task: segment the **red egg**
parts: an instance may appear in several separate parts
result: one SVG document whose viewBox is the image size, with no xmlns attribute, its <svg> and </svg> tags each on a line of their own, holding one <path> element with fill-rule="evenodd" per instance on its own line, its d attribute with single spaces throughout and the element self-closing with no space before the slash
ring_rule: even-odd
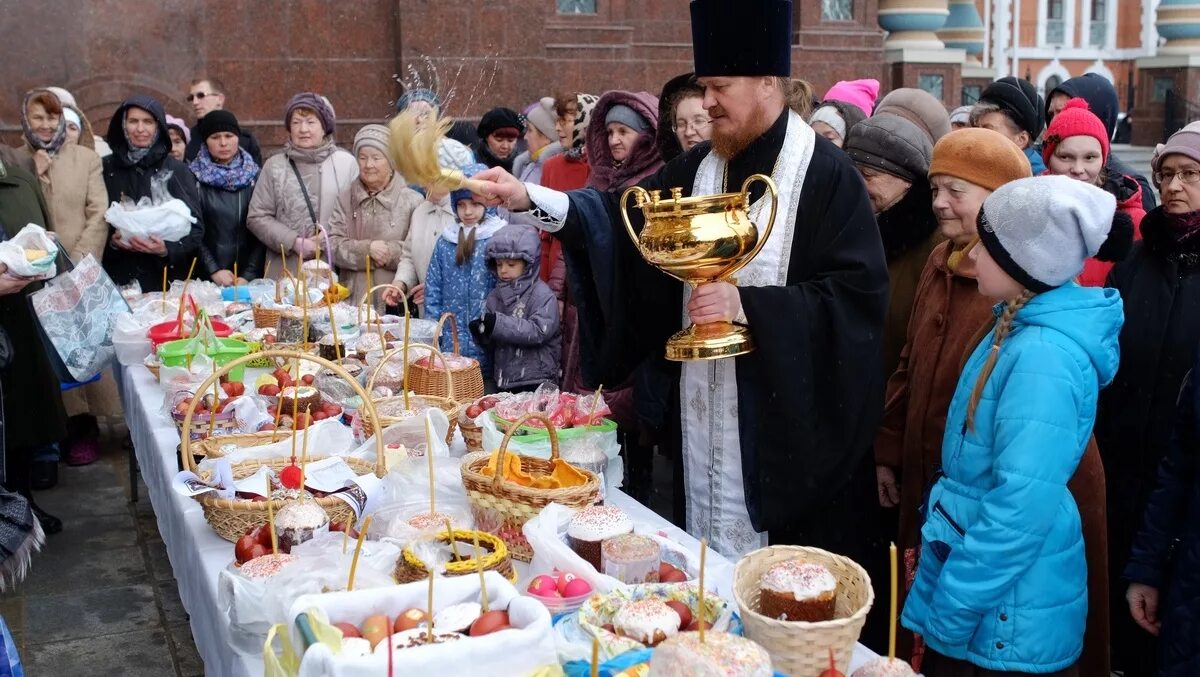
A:
<svg viewBox="0 0 1200 677">
<path fill-rule="evenodd" d="M 505 629 L 510 628 L 508 612 L 506 611 L 493 610 L 483 614 L 471 624 L 468 635 L 474 637 L 485 635 Z"/>
<path fill-rule="evenodd" d="M 674 600 L 666 601 L 666 605 L 674 610 L 681 618 L 679 628 L 682 631 L 693 623 L 693 615 L 689 607 L 682 602 Z"/>
<path fill-rule="evenodd" d="M 558 578 L 556 584 L 557 589 L 560 595 L 565 595 L 565 588 L 568 583 L 577 579 L 577 577 L 572 573 L 567 572 L 565 573 L 561 573 Z"/>
<path fill-rule="evenodd" d="M 586 581 L 581 578 L 575 578 L 562 587 L 562 596 L 569 598 L 573 598 L 589 594 L 593 591 L 592 586 Z"/>
<path fill-rule="evenodd" d="M 527 589 L 530 594 L 539 597 L 560 597 L 557 587 L 557 583 L 553 577 L 546 575 L 540 575 L 533 579 Z"/>
<path fill-rule="evenodd" d="M 340 622 L 332 624 L 340 630 L 341 630 L 344 638 L 351 638 L 362 637 L 362 634 L 356 626 L 350 623 L 344 622 Z"/>
</svg>

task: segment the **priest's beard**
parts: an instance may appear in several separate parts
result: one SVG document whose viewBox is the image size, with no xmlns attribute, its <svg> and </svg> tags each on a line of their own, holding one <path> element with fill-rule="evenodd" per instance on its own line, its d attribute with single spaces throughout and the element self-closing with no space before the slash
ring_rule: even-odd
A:
<svg viewBox="0 0 1200 677">
<path fill-rule="evenodd" d="M 753 111 L 749 119 L 742 125 L 731 132 L 726 133 L 718 130 L 715 125 L 712 129 L 711 143 L 714 151 L 718 156 L 726 160 L 733 159 L 770 128 L 772 121 L 769 117 L 767 109 L 763 106 L 758 106 Z M 714 109 L 717 115 L 723 114 L 722 110 L 718 107 Z"/>
</svg>

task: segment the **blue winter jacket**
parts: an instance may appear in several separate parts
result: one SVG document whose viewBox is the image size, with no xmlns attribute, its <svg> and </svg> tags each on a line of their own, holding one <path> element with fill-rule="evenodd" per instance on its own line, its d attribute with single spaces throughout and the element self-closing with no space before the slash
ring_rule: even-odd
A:
<svg viewBox="0 0 1200 677">
<path fill-rule="evenodd" d="M 1040 150 L 1040 146 L 1032 145 L 1023 151 L 1030 163 L 1033 176 L 1039 176 L 1047 171 Z"/>
<path fill-rule="evenodd" d="M 1094 421 L 1098 391 L 1114 377 L 1119 363 L 1118 335 L 1124 318 L 1120 295 L 1115 289 L 1085 288 L 1070 284 L 1035 296 L 1016 315 L 976 410 L 973 430 L 966 425 L 967 404 L 991 347 L 991 334 L 977 346 L 964 367 L 948 412 L 942 452 L 943 475 L 933 486 L 927 500 L 920 565 L 902 614 L 902 625 L 922 635 L 926 643 L 940 653 L 990 670 L 1045 674 L 1070 667 L 1080 657 L 1087 609 L 1086 567 L 1079 512 L 1067 486 L 1089 441 Z"/>
<path fill-rule="evenodd" d="M 483 315 L 487 298 L 497 281 L 494 273 L 486 263 L 485 254 L 488 239 L 506 224 L 496 216 L 488 215 L 478 227 L 473 257 L 461 266 L 456 263 L 456 244 L 443 235 L 436 242 L 425 280 L 425 315 L 430 319 L 437 320 L 444 312 L 452 312 L 455 316 L 462 355 L 479 360 L 484 375 L 492 374 L 490 354 L 485 348 L 477 345 L 468 327 L 469 323 Z M 446 354 L 452 349 L 451 331 L 447 325 L 441 337 L 439 347 Z"/>
</svg>

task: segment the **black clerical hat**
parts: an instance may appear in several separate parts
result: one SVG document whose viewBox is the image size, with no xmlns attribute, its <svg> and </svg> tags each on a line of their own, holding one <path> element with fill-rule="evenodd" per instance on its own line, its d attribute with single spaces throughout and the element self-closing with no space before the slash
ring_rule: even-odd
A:
<svg viewBox="0 0 1200 677">
<path fill-rule="evenodd" d="M 690 5 L 695 69 L 696 76 L 775 76 L 790 77 L 791 71 L 792 18 L 793 4 L 792 0 L 693 0 Z"/>
</svg>

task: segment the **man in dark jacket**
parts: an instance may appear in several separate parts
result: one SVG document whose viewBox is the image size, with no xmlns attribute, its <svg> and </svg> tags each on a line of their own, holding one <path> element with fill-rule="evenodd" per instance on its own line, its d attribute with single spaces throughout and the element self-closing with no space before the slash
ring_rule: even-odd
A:
<svg viewBox="0 0 1200 677">
<path fill-rule="evenodd" d="M 195 159 L 203 143 L 199 136 L 201 121 L 205 116 L 215 110 L 223 110 L 226 102 L 225 87 L 218 79 L 205 76 L 192 80 L 187 97 L 197 121 L 190 131 L 190 138 L 185 149 L 185 159 L 188 163 Z M 261 168 L 262 164 L 261 151 L 255 137 L 246 129 L 239 129 L 239 147 L 247 151 Z"/>
<path fill-rule="evenodd" d="M 45 532 L 56 533 L 63 527 L 60 520 L 44 511 L 33 502 L 30 491 L 31 464 L 35 450 L 61 441 L 67 423 L 57 379 L 49 362 L 38 334 L 37 323 L 27 299 L 28 295 L 41 287 L 41 283 L 13 277 L 0 271 L 0 356 L 0 383 L 3 413 L 2 438 L 0 442 L 0 479 L 7 489 L 27 497 Z M 21 168 L 7 148 L 0 145 L 0 240 L 14 236 L 28 223 L 46 226 L 49 211 L 34 175 Z"/>
<path fill-rule="evenodd" d="M 1088 104 L 1090 109 L 1104 124 L 1110 139 L 1113 137 L 1116 128 L 1119 105 L 1118 95 L 1113 85 L 1107 78 L 1095 73 L 1089 73 L 1066 80 L 1050 92 L 1046 101 L 1046 118 L 1047 124 L 1065 105 L 1072 98 L 1083 98 Z M 1105 169 L 1133 178 L 1141 188 L 1143 207 L 1148 212 L 1156 206 L 1155 194 L 1146 177 L 1138 172 L 1119 158 L 1115 152 L 1111 152 Z"/>
<path fill-rule="evenodd" d="M 188 166 L 169 156 L 170 142 L 166 129 L 165 113 L 160 103 L 149 96 L 139 95 L 126 100 L 112 116 L 106 138 L 113 152 L 103 160 L 103 174 L 110 202 L 120 202 L 123 196 L 136 202 L 143 197 L 151 197 L 151 179 L 163 172 L 171 172 L 167 185 L 171 196 L 182 200 L 196 219 L 188 235 L 177 242 L 165 242 L 157 238 L 124 238 L 110 225 L 109 245 L 103 257 L 104 268 L 119 286 L 138 280 L 143 290 L 153 290 L 161 286 L 162 266 L 169 266 L 170 279 L 184 279 L 203 239 L 204 228 L 196 182 Z"/>
</svg>

